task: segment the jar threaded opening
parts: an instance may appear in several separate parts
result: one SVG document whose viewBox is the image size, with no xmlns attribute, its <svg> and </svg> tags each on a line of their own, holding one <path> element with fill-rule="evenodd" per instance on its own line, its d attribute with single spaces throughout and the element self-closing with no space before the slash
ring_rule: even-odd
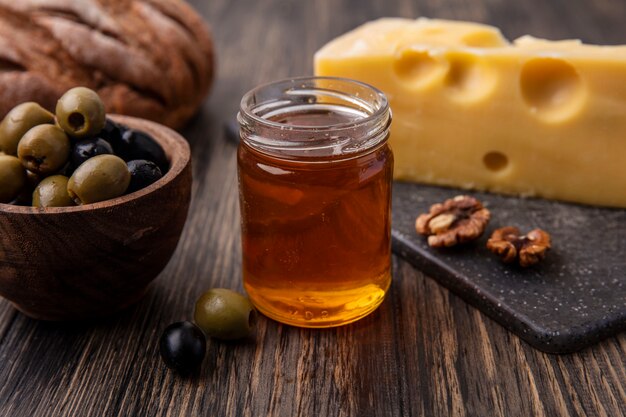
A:
<svg viewBox="0 0 626 417">
<path fill-rule="evenodd" d="M 246 144 L 259 151 L 284 157 L 331 156 L 347 155 L 357 153 L 374 148 L 386 139 L 391 121 L 391 114 L 386 96 L 379 90 L 364 83 L 348 79 L 331 77 L 303 77 L 280 81 L 260 86 L 245 94 L 242 99 L 238 119 L 241 129 L 241 138 Z"/>
</svg>

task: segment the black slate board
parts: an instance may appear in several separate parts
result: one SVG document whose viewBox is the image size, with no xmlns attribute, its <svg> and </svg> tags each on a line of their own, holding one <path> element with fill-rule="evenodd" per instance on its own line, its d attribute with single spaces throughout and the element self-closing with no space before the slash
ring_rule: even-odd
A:
<svg viewBox="0 0 626 417">
<path fill-rule="evenodd" d="M 626 329 L 626 210 L 601 208 L 536 199 L 529 199 L 415 184 L 395 183 L 393 191 L 393 251 L 538 349 L 552 353 L 564 353 L 573 352 Z M 417 215 L 428 211 L 431 204 L 460 194 L 468 194 L 477 197 L 491 210 L 492 218 L 485 233 L 477 242 L 461 247 L 445 249 L 435 249 L 428 246 L 425 238 L 416 234 L 414 226 Z M 499 259 L 485 248 L 486 240 L 494 229 L 507 225 L 518 226 L 523 232 L 539 226 L 551 233 L 553 247 L 542 264 L 526 269 L 502 264 Z"/>
</svg>

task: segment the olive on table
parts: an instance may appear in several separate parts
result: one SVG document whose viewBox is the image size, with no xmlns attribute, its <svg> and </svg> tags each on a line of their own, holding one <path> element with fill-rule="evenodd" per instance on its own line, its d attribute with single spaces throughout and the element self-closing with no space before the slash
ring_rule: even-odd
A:
<svg viewBox="0 0 626 417">
<path fill-rule="evenodd" d="M 10 110 L 0 124 L 0 151 L 8 155 L 17 155 L 17 148 L 20 140 L 26 132 L 37 125 L 54 123 L 54 115 L 46 110 L 38 104 L 34 102 L 27 102 L 19 105 Z"/>
<path fill-rule="evenodd" d="M 126 164 L 122 159 L 114 155 L 107 154 L 96 156 L 87 160 L 76 169 L 69 180 L 67 188 L 69 194 L 76 204 L 86 204 L 93 203 L 119 197 L 125 193 L 130 182 L 130 173 Z"/>
<path fill-rule="evenodd" d="M 170 324 L 164 331 L 160 339 L 160 353 L 163 360 L 168 367 L 183 375 L 190 374 L 199 369 L 206 353 L 206 338 L 200 329 L 192 323 L 187 321 Z"/>
<path fill-rule="evenodd" d="M 70 157 L 71 163 L 74 169 L 78 167 L 87 160 L 97 155 L 110 154 L 114 153 L 111 145 L 105 140 L 101 138 L 90 138 L 82 140 L 75 144 Z"/>
<path fill-rule="evenodd" d="M 37 174 L 45 175 L 54 173 L 64 166 L 68 160 L 70 151 L 70 141 L 64 131 L 57 126 L 45 124 L 33 127 L 23 136 L 18 145 L 17 154 L 23 166 L 27 169 Z"/>
<path fill-rule="evenodd" d="M 55 175 L 46 178 L 40 182 L 38 186 L 35 189 L 32 196 L 32 205 L 35 207 L 62 207 L 73 206 L 74 203 L 67 190 L 67 185 L 69 180 L 66 176 L 60 175 Z"/>
<path fill-rule="evenodd" d="M 131 178 L 127 193 L 131 193 L 144 188 L 152 184 L 161 178 L 162 178 L 162 173 L 158 166 L 153 162 L 145 160 L 133 160 L 126 163 L 131 174 Z"/>
<path fill-rule="evenodd" d="M 256 310 L 247 297 L 228 289 L 217 288 L 207 291 L 196 301 L 194 316 L 194 321 L 204 332 L 208 336 L 226 340 L 242 339 L 252 333 L 256 324 L 257 316 Z"/>
<path fill-rule="evenodd" d="M 163 174 L 167 171 L 169 164 L 163 149 L 153 138 L 144 132 L 137 130 L 129 129 L 122 132 L 122 140 L 117 145 L 113 142 L 114 152 L 126 161 L 137 160 L 146 160 L 154 162 L 160 169 Z"/>
<path fill-rule="evenodd" d="M 19 196 L 20 193 L 26 184 L 26 172 L 18 158 L 10 155 L 0 155 L 0 203 L 9 203 Z"/>
<path fill-rule="evenodd" d="M 56 113 L 57 121 L 60 127 L 71 136 L 77 138 L 83 138 L 98 134 L 105 127 L 106 116 L 104 104 L 96 92 L 85 87 L 77 87 L 69 90 L 58 100 L 56 107 Z"/>
</svg>

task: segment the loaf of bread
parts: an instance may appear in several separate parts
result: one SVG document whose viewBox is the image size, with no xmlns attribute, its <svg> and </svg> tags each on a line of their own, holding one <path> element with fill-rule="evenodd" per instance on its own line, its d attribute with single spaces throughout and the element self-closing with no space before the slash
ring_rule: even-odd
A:
<svg viewBox="0 0 626 417">
<path fill-rule="evenodd" d="M 109 113 L 119 113 L 153 120 L 179 129 L 198 109 L 209 90 L 214 72 L 213 45 L 209 31 L 201 17 L 183 0 L 0 0 L 0 118 L 14 106 L 25 101 L 36 101 L 52 111 L 58 98 L 69 88 L 80 85 L 89 87 L 97 91 L 104 101 Z"/>
</svg>

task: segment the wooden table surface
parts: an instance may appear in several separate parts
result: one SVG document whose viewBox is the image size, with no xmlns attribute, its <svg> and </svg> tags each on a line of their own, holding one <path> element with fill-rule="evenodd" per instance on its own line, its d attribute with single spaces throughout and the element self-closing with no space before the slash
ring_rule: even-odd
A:
<svg viewBox="0 0 626 417">
<path fill-rule="evenodd" d="M 423 16 L 480 21 L 500 26 L 509 39 L 527 33 L 550 38 L 579 37 L 590 43 L 626 43 L 626 3 L 622 0 L 537 0 L 515 1 L 493 0 L 336 0 L 312 1 L 264 0 L 252 1 L 195 0 L 195 6 L 211 24 L 216 40 L 219 68 L 213 91 L 198 117 L 183 132 L 193 147 L 194 195 L 186 228 L 174 257 L 142 302 L 121 314 L 99 322 L 78 325 L 38 322 L 17 313 L 6 301 L 0 301 L 0 416 L 14 417 L 53 416 L 457 416 L 626 416 L 626 333 L 566 357 L 545 354 L 534 349 L 401 260 L 394 258 L 394 280 L 386 300 L 374 314 L 350 326 L 327 330 L 307 330 L 283 326 L 262 318 L 254 342 L 242 344 L 210 342 L 204 367 L 199 377 L 184 380 L 163 367 L 156 347 L 162 329 L 171 322 L 190 318 L 195 297 L 210 287 L 227 287 L 241 290 L 240 248 L 235 149 L 224 137 L 222 124 L 234 114 L 242 93 L 261 82 L 312 72 L 312 55 L 323 43 L 367 20 L 383 16 Z"/>
</svg>

